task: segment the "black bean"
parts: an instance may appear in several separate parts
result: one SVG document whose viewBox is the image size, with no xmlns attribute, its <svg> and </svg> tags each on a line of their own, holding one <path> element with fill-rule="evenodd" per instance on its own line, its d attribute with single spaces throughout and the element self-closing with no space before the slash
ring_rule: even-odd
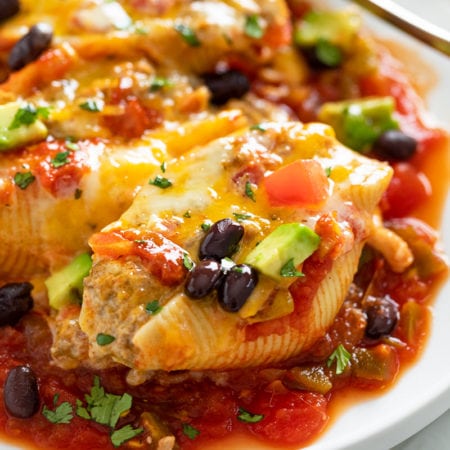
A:
<svg viewBox="0 0 450 450">
<path fill-rule="evenodd" d="M 24 316 L 33 306 L 33 300 L 31 296 L 31 291 L 33 288 L 33 284 L 26 282 L 20 283 L 10 283 L 5 285 L 0 288 L 0 326 L 13 325 L 17 323 L 23 315 Z"/>
<path fill-rule="evenodd" d="M 47 49 L 50 45 L 53 37 L 53 29 L 49 24 L 43 23 L 38 23 L 30 28 L 30 29 L 14 46 L 9 56 L 8 63 L 11 70 L 18 70 L 22 68 L 39 57 L 41 53 Z"/>
<path fill-rule="evenodd" d="M 20 5 L 19 0 L 0 0 L 0 21 L 2 21 L 11 17 L 18 13 L 20 9 Z"/>
<path fill-rule="evenodd" d="M 229 100 L 233 98 L 240 98 L 248 92 L 250 88 L 250 82 L 246 75 L 237 70 L 229 70 L 229 71 L 218 73 L 209 73 L 202 76 L 206 85 L 211 93 L 211 103 L 219 106 L 224 104 Z"/>
<path fill-rule="evenodd" d="M 403 161 L 410 159 L 416 152 L 417 148 L 417 142 L 414 138 L 409 136 L 398 130 L 388 130 L 380 135 L 373 145 L 372 149 L 375 154 L 376 155 L 381 158 L 390 160 Z"/>
<path fill-rule="evenodd" d="M 4 387 L 4 404 L 9 414 L 18 418 L 28 418 L 32 416 L 38 411 L 40 401 L 39 396 L 38 385 L 36 377 L 32 370 L 26 366 L 17 366 L 10 370 L 7 376 Z"/>
<path fill-rule="evenodd" d="M 244 233 L 244 229 L 242 225 L 227 218 L 219 221 L 213 224 L 200 245 L 199 254 L 200 259 L 211 258 L 219 260 L 226 257 L 230 257 L 237 250 L 239 241 L 241 240 Z"/>
<path fill-rule="evenodd" d="M 366 302 L 365 312 L 367 317 L 367 323 L 365 331 L 366 336 L 373 339 L 378 339 L 383 336 L 388 335 L 392 332 L 399 318 L 399 308 L 397 303 L 388 295 L 381 297 L 369 296 Z"/>
<path fill-rule="evenodd" d="M 218 288 L 218 299 L 219 303 L 223 309 L 229 312 L 236 312 L 240 310 L 252 293 L 258 282 L 258 272 L 253 268 L 244 264 L 240 264 L 233 267 L 225 276 L 223 281 Z"/>
<path fill-rule="evenodd" d="M 217 285 L 223 275 L 220 263 L 212 259 L 204 259 L 197 264 L 188 274 L 185 285 L 185 292 L 190 298 L 197 299 L 203 298 L 211 292 Z"/>
</svg>

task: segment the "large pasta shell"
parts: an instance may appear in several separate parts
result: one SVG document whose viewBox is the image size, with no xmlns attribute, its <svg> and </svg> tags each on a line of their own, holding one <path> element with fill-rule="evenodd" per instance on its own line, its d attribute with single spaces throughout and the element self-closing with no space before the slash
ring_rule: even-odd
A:
<svg viewBox="0 0 450 450">
<path fill-rule="evenodd" d="M 90 355 L 93 360 L 108 358 L 138 370 L 225 369 L 278 362 L 297 354 L 311 345 L 330 325 L 342 303 L 357 267 L 361 250 L 372 229 L 372 213 L 390 179 L 391 171 L 387 164 L 368 159 L 347 149 L 337 142 L 330 128 L 319 124 L 286 123 L 282 125 L 265 124 L 263 132 L 257 130 L 238 133 L 193 150 L 172 164 L 164 175 L 174 184 L 169 190 L 150 185 L 142 189 L 127 212 L 92 241 L 95 254 L 93 271 L 86 281 L 80 323 L 90 342 Z M 306 288 L 294 295 L 295 311 L 280 317 L 261 321 L 245 319 L 238 314 L 222 311 L 213 294 L 203 300 L 192 301 L 184 295 L 182 282 L 168 287 L 152 272 L 141 258 L 124 253 L 119 256 L 104 251 L 100 242 L 111 233 L 136 233 L 145 239 L 146 233 L 159 233 L 195 260 L 202 232 L 199 225 L 206 219 L 213 221 L 232 216 L 237 211 L 247 216 L 242 223 L 246 231 L 234 261 L 241 262 L 254 244 L 281 223 L 298 221 L 319 230 L 323 217 L 333 217 L 331 229 L 315 256 L 324 268 L 318 284 L 308 286 L 308 277 L 313 277 L 314 269 L 306 273 Z M 255 182 L 256 202 L 245 196 L 239 177 L 250 167 L 261 175 L 291 161 L 304 158 L 317 160 L 323 168 L 331 171 L 328 200 L 313 208 L 271 207 L 265 196 L 261 179 Z M 157 298 L 163 307 L 156 315 L 145 311 L 146 303 Z M 99 333 L 111 334 L 116 338 L 110 345 L 98 345 L 96 338 Z M 325 245 L 327 240 L 338 244 L 331 250 Z"/>
</svg>

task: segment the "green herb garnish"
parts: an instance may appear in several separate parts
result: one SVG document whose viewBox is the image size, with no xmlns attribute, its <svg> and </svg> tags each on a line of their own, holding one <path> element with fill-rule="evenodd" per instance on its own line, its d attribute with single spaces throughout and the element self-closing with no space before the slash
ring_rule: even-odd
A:
<svg viewBox="0 0 450 450">
<path fill-rule="evenodd" d="M 331 175 L 332 167 L 328 167 L 326 168 L 325 169 L 325 173 L 327 177 L 330 177 Z"/>
<path fill-rule="evenodd" d="M 342 344 L 339 344 L 330 356 L 327 361 L 327 366 L 330 367 L 336 359 L 336 374 L 338 375 L 342 374 L 350 361 L 351 355 L 345 348 Z"/>
<path fill-rule="evenodd" d="M 89 394 L 85 394 L 86 405 L 85 407 L 81 401 L 77 401 L 76 407 L 76 412 L 78 416 L 82 417 L 113 428 L 115 427 L 120 417 L 128 412 L 132 405 L 132 396 L 127 393 L 120 395 L 105 393 L 104 389 L 100 384 L 100 380 L 97 375 L 94 379 L 94 383 Z"/>
<path fill-rule="evenodd" d="M 135 429 L 130 425 L 126 425 L 119 429 L 114 431 L 111 435 L 111 441 L 114 447 L 118 447 L 129 440 L 136 436 L 137 436 L 143 432 L 143 428 L 139 428 Z"/>
<path fill-rule="evenodd" d="M 150 85 L 150 92 L 155 92 L 160 90 L 166 87 L 171 87 L 172 83 L 168 78 L 159 76 L 155 76 L 152 81 Z"/>
<path fill-rule="evenodd" d="M 160 168 L 163 173 L 165 173 L 167 168 L 167 165 L 165 161 L 161 163 Z"/>
<path fill-rule="evenodd" d="M 73 409 L 72 405 L 68 402 L 62 402 L 60 405 L 56 406 L 56 404 L 59 398 L 59 394 L 55 394 L 53 401 L 55 409 L 51 410 L 44 405 L 42 412 L 43 416 L 50 422 L 56 424 L 69 424 L 73 417 Z"/>
<path fill-rule="evenodd" d="M 79 145 L 72 140 L 68 138 L 65 142 L 65 146 L 68 150 L 75 151 L 79 151 L 80 149 Z"/>
<path fill-rule="evenodd" d="M 102 109 L 101 105 L 99 104 L 95 101 L 91 99 L 88 99 L 86 102 L 79 104 L 79 107 L 84 110 L 90 112 L 100 112 Z"/>
<path fill-rule="evenodd" d="M 187 436 L 188 438 L 192 440 L 196 438 L 200 433 L 200 431 L 195 428 L 191 425 L 186 423 L 183 423 L 183 434 Z"/>
<path fill-rule="evenodd" d="M 241 421 L 248 423 L 256 423 L 261 421 L 264 417 L 264 415 L 260 414 L 255 414 L 251 413 L 240 407 L 239 406 L 237 418 Z"/>
<path fill-rule="evenodd" d="M 51 159 L 51 163 L 54 168 L 57 168 L 65 165 L 69 163 L 70 161 L 69 157 L 70 153 L 70 151 L 63 151 L 65 152 L 60 152 L 56 154 L 54 158 Z"/>
<path fill-rule="evenodd" d="M 192 211 L 188 210 L 183 214 L 183 217 L 187 218 L 191 218 L 191 212 Z"/>
<path fill-rule="evenodd" d="M 315 51 L 318 60 L 322 63 L 329 67 L 336 67 L 340 65 L 342 61 L 343 57 L 341 49 L 335 45 L 324 39 L 319 39 L 316 45 Z"/>
<path fill-rule="evenodd" d="M 98 333 L 96 337 L 96 341 L 98 345 L 103 346 L 111 344 L 115 339 L 115 337 L 111 335 L 102 333 Z"/>
<path fill-rule="evenodd" d="M 304 276 L 304 274 L 296 269 L 295 265 L 294 264 L 294 258 L 290 258 L 281 268 L 280 271 L 280 275 L 283 277 L 300 277 Z"/>
<path fill-rule="evenodd" d="M 47 119 L 49 116 L 50 108 L 46 107 L 40 107 L 36 108 L 33 104 L 28 104 L 22 108 L 18 109 L 11 123 L 8 128 L 10 130 L 16 129 L 22 126 L 27 126 L 31 125 L 36 122 L 37 118 L 42 118 Z"/>
<path fill-rule="evenodd" d="M 257 14 L 253 14 L 246 17 L 246 23 L 245 21 L 244 31 L 246 35 L 250 37 L 255 39 L 259 39 L 264 35 L 264 31 L 260 23 L 260 18 Z"/>
<path fill-rule="evenodd" d="M 267 128 L 263 125 L 265 124 L 255 124 L 250 127 L 251 130 L 256 130 L 262 132 L 268 131 L 267 130 Z"/>
<path fill-rule="evenodd" d="M 201 225 L 201 229 L 206 232 L 209 231 L 212 225 L 210 222 L 203 222 Z"/>
<path fill-rule="evenodd" d="M 183 258 L 183 264 L 185 268 L 189 271 L 193 269 L 194 265 L 194 263 L 190 257 L 188 253 L 184 253 Z"/>
<path fill-rule="evenodd" d="M 201 43 L 196 34 L 194 30 L 190 27 L 186 25 L 182 24 L 177 24 L 174 28 L 180 35 L 189 46 L 193 47 L 197 47 L 201 45 Z"/>
<path fill-rule="evenodd" d="M 252 189 L 252 183 L 248 181 L 247 181 L 245 185 L 245 192 L 246 196 L 252 200 L 252 201 L 256 202 L 254 191 Z"/>
<path fill-rule="evenodd" d="M 146 304 L 145 308 L 146 312 L 152 315 L 154 315 L 158 313 L 162 310 L 162 306 L 160 304 L 158 300 L 154 300 Z"/>
<path fill-rule="evenodd" d="M 172 186 L 172 182 L 166 178 L 158 175 L 152 180 L 149 180 L 149 184 L 153 185 L 162 189 L 165 189 Z"/>
<path fill-rule="evenodd" d="M 23 190 L 27 188 L 31 183 L 35 181 L 35 176 L 29 171 L 27 172 L 18 172 L 15 174 L 13 179 L 15 184 L 21 189 Z"/>
<path fill-rule="evenodd" d="M 246 220 L 252 217 L 251 214 L 237 213 L 233 213 L 234 216 L 238 222 Z"/>
</svg>

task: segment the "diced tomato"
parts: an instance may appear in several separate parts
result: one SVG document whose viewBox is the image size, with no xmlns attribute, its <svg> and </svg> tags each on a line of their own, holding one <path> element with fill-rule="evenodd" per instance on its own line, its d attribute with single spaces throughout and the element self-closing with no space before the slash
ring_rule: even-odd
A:
<svg viewBox="0 0 450 450">
<path fill-rule="evenodd" d="M 89 244 L 97 255 L 109 258 L 117 259 L 123 256 L 130 256 L 134 255 L 140 257 L 143 263 L 151 274 L 160 280 L 161 283 L 168 286 L 172 286 L 180 283 L 186 277 L 186 269 L 183 264 L 184 250 L 173 242 L 160 234 L 150 232 L 145 234 L 139 233 L 139 231 L 130 229 L 96 233 L 89 239 Z"/>
<path fill-rule="evenodd" d="M 393 177 L 381 203 L 381 207 L 385 218 L 403 217 L 410 213 L 429 198 L 432 192 L 430 183 L 425 174 L 417 170 L 410 163 L 398 163 L 393 165 L 394 173 Z"/>
<path fill-rule="evenodd" d="M 78 57 L 74 49 L 68 43 L 64 43 L 59 46 L 50 49 L 44 52 L 38 59 L 27 65 L 22 69 L 11 74 L 7 81 L 1 85 L 1 89 L 19 95 L 28 95 L 34 90 L 40 88 L 49 84 L 56 79 L 60 79 L 75 65 Z"/>
<path fill-rule="evenodd" d="M 124 255 L 133 253 L 134 242 L 127 239 L 117 232 L 100 232 L 92 235 L 89 241 L 89 244 L 94 252 L 102 256 L 110 258 L 117 258 Z"/>
<path fill-rule="evenodd" d="M 124 110 L 123 114 L 117 115 L 106 115 L 102 117 L 105 124 L 111 131 L 114 135 L 118 135 L 128 139 L 141 137 L 145 130 L 154 128 L 162 123 L 162 116 L 160 112 L 154 109 L 145 108 L 137 98 L 132 97 L 124 101 Z"/>
<path fill-rule="evenodd" d="M 314 160 L 299 160 L 282 167 L 265 178 L 264 181 L 265 188 L 270 202 L 273 206 L 284 206 L 311 207 L 319 205 L 326 200 L 329 195 L 328 189 L 329 183 L 324 170 L 318 162 Z"/>
<path fill-rule="evenodd" d="M 82 177 L 90 171 L 89 162 L 90 155 L 100 153 L 103 149 L 103 144 L 99 142 L 87 140 L 77 142 L 78 150 L 73 152 L 67 148 L 65 140 L 53 140 L 51 141 L 44 141 L 36 145 L 32 145 L 16 152 L 16 160 L 12 162 L 11 178 L 16 171 L 21 171 L 23 167 L 29 167 L 29 169 L 36 177 L 44 189 L 56 197 L 73 197 L 75 192 L 79 188 Z M 61 164 L 55 164 L 56 157 L 66 154 L 65 159 Z"/>
<path fill-rule="evenodd" d="M 289 45 L 292 40 L 292 23 L 288 20 L 283 23 L 271 23 L 268 27 L 262 39 L 262 42 L 269 47 L 274 49 L 279 48 L 283 46 Z"/>
<path fill-rule="evenodd" d="M 249 425 L 249 427 L 254 434 L 275 443 L 279 445 L 301 445 L 306 443 L 323 429 L 328 420 L 327 409 L 327 400 L 323 395 L 309 392 L 291 391 L 280 393 L 261 391 L 248 409 L 254 414 L 261 414 L 265 417 L 259 422 Z"/>
</svg>

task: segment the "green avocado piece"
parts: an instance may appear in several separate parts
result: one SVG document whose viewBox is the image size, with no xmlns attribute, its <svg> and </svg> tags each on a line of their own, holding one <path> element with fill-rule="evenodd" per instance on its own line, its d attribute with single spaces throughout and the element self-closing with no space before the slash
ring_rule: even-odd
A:
<svg viewBox="0 0 450 450">
<path fill-rule="evenodd" d="M 69 264 L 53 274 L 44 281 L 47 288 L 49 301 L 50 306 L 55 309 L 60 309 L 64 306 L 71 303 L 81 303 L 83 287 L 83 279 L 88 275 L 92 265 L 92 260 L 90 254 L 84 253 L 75 257 Z"/>
<path fill-rule="evenodd" d="M 297 45 L 304 48 L 316 46 L 320 41 L 325 41 L 338 47 L 345 51 L 349 51 L 354 43 L 354 40 L 361 26 L 361 18 L 357 13 L 351 10 L 343 10 L 339 11 L 313 11 L 306 14 L 296 25 L 294 33 L 294 40 Z"/>
<path fill-rule="evenodd" d="M 384 132 L 391 129 L 398 129 L 398 124 L 394 117 L 395 103 L 393 97 L 368 97 L 363 99 L 324 103 L 319 110 L 318 115 L 319 120 L 328 124 L 334 128 L 337 138 L 345 145 L 359 152 L 366 153 L 375 140 Z"/>
<path fill-rule="evenodd" d="M 281 225 L 266 237 L 249 253 L 245 259 L 245 263 L 251 265 L 257 269 L 262 273 L 274 279 L 279 280 L 283 279 L 282 270 L 288 263 L 296 267 L 312 254 L 318 247 L 320 242 L 320 238 L 311 228 L 299 223 L 289 223 Z"/>
<path fill-rule="evenodd" d="M 42 140 L 47 137 L 48 131 L 46 127 L 42 121 L 38 119 L 38 116 L 48 114 L 47 108 L 36 108 L 30 104 L 25 106 L 18 102 L 11 102 L 6 104 L 0 105 L 0 151 L 10 150 L 17 147 L 30 143 Z"/>
</svg>

